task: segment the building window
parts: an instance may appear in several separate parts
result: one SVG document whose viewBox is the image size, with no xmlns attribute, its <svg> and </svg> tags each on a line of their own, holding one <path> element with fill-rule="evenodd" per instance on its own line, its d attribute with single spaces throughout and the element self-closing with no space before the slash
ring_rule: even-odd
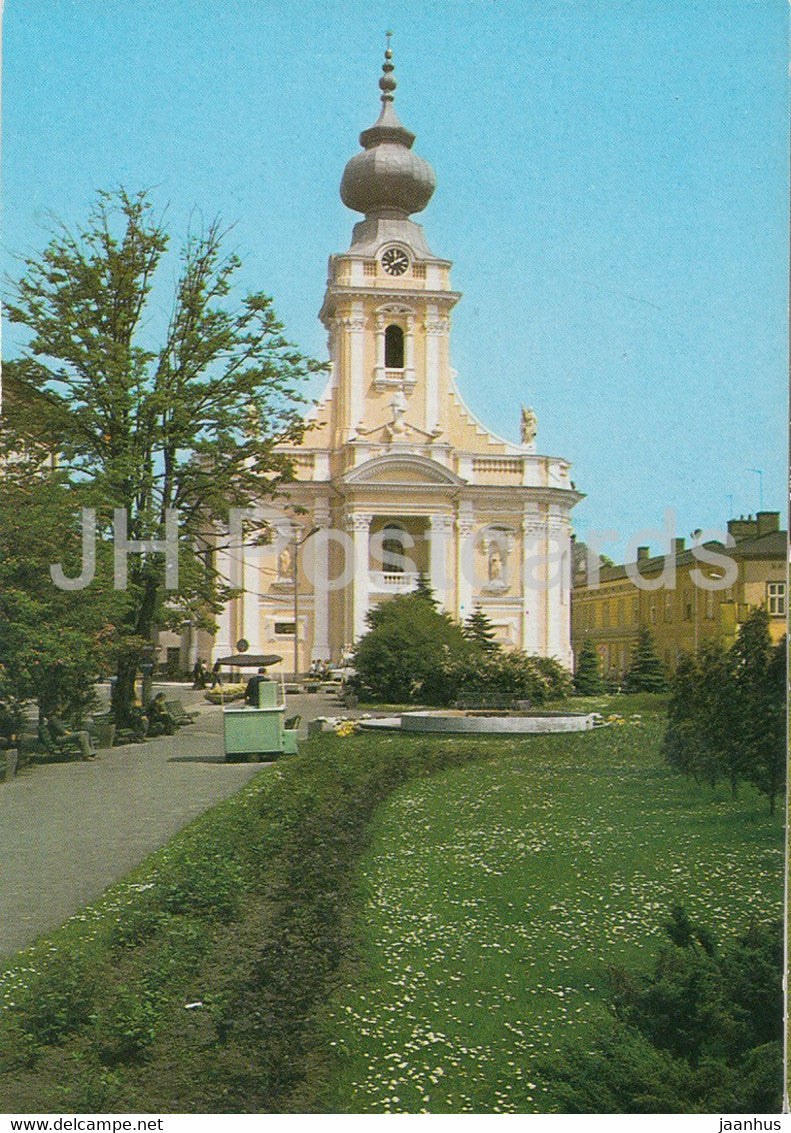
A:
<svg viewBox="0 0 791 1133">
<path fill-rule="evenodd" d="M 783 582 L 769 582 L 767 585 L 767 605 L 770 616 L 785 616 L 786 612 L 786 584 Z"/>
<path fill-rule="evenodd" d="M 666 593 L 665 600 L 664 619 L 666 623 L 671 623 L 673 618 L 672 597 L 672 593 Z"/>
<path fill-rule="evenodd" d="M 691 595 L 687 592 L 684 596 L 684 621 L 690 621 L 693 619 L 693 604 Z"/>
<path fill-rule="evenodd" d="M 706 619 L 711 620 L 715 618 L 715 595 L 713 591 L 706 591 L 705 608 L 705 615 Z"/>
<path fill-rule="evenodd" d="M 631 619 L 632 625 L 639 625 L 639 601 L 637 598 L 633 598 L 631 602 Z"/>
<path fill-rule="evenodd" d="M 617 607 L 618 626 L 623 626 L 625 622 L 625 599 L 622 598 L 618 600 Z"/>
<path fill-rule="evenodd" d="M 385 368 L 390 369 L 404 369 L 404 332 L 402 328 L 394 323 L 386 327 L 385 334 Z"/>
<path fill-rule="evenodd" d="M 377 261 L 373 260 L 366 260 L 364 263 L 364 276 L 376 276 L 377 272 Z"/>
<path fill-rule="evenodd" d="M 382 570 L 386 573 L 403 573 L 405 557 L 405 532 L 398 524 L 389 524 L 382 530 Z"/>
<path fill-rule="evenodd" d="M 274 632 L 275 636 L 294 636 L 295 632 L 295 624 L 292 620 L 291 622 L 275 622 L 274 627 Z"/>
<path fill-rule="evenodd" d="M 413 274 L 414 278 L 419 279 L 426 279 L 426 268 L 424 264 L 417 264 L 416 262 L 413 266 Z"/>
</svg>

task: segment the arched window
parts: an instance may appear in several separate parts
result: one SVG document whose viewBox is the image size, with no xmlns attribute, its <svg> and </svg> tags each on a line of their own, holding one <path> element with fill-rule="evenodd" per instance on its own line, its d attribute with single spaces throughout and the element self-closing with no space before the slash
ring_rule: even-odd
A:
<svg viewBox="0 0 791 1133">
<path fill-rule="evenodd" d="M 390 369 L 404 369 L 404 332 L 402 328 L 394 323 L 386 327 L 385 334 L 385 368 Z"/>
</svg>

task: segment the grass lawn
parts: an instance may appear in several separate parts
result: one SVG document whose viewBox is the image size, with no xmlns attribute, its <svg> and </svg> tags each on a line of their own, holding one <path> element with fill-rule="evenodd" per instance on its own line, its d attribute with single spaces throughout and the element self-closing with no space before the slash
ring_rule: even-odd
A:
<svg viewBox="0 0 791 1133">
<path fill-rule="evenodd" d="M 372 843 L 359 870 L 358 934 L 362 959 L 326 1011 L 325 1026 L 337 1066 L 320 1108 L 356 1112 L 545 1112 L 553 1110 L 552 1083 L 541 1076 L 540 1057 L 604 1016 L 608 964 L 622 964 L 646 971 L 662 937 L 661 925 L 676 902 L 714 928 L 720 939 L 743 928 L 751 915 L 780 916 L 782 905 L 782 822 L 768 817 L 767 800 L 746 788 L 735 802 L 725 788 L 699 787 L 663 767 L 660 751 L 663 722 L 650 698 L 596 698 L 573 706 L 623 713 L 626 722 L 590 733 L 540 737 L 504 744 L 495 762 L 471 764 L 403 785 L 377 812 Z"/>
<path fill-rule="evenodd" d="M 0 1095 L 8 1112 L 142 1112 L 545 1111 L 552 1108 L 551 1083 L 543 1081 L 534 1059 L 604 1013 L 606 964 L 621 961 L 646 969 L 670 906 L 679 900 L 722 934 L 739 931 L 751 911 L 772 916 L 781 910 L 782 820 L 768 818 L 766 800 L 746 790 L 737 802 L 666 771 L 658 753 L 662 727 L 655 701 L 595 698 L 572 707 L 644 715 L 594 732 L 513 739 L 402 736 L 394 733 L 314 737 L 299 754 L 262 770 L 239 794 L 205 814 L 87 909 L 4 965 L 0 973 Z"/>
</svg>

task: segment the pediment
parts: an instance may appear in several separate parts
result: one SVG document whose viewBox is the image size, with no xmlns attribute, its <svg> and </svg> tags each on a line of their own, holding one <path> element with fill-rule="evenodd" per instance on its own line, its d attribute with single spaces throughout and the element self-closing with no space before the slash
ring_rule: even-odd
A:
<svg viewBox="0 0 791 1133">
<path fill-rule="evenodd" d="M 380 484 L 384 485 L 415 484 L 457 486 L 462 486 L 465 482 L 450 470 L 427 457 L 407 454 L 393 454 L 373 458 L 348 472 L 343 478 L 345 484 Z"/>
</svg>

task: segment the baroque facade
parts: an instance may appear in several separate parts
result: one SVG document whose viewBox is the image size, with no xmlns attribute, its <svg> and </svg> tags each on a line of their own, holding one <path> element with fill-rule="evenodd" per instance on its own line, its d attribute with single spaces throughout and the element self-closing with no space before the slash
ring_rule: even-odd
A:
<svg viewBox="0 0 791 1133">
<path fill-rule="evenodd" d="M 301 445 L 287 449 L 297 474 L 283 515 L 267 514 L 276 534 L 270 546 L 228 553 L 223 573 L 244 593 L 227 607 L 210 650 L 212 658 L 232 653 L 241 638 L 254 653 L 281 653 L 285 670 L 293 669 L 297 634 L 297 669 L 304 672 L 314 660 L 338 663 L 366 628 L 365 615 L 372 605 L 414 588 L 420 574 L 427 576 L 442 607 L 462 621 L 479 605 L 492 620 L 503 644 L 570 663 L 570 510 L 581 497 L 571 482 L 569 461 L 536 452 L 536 415 L 522 409 L 520 444 L 495 436 L 464 406 L 450 358 L 451 313 L 461 295 L 451 286 L 451 263 L 431 251 L 422 227 L 411 218 L 426 207 L 436 186 L 433 168 L 413 151 L 414 135 L 399 122 L 394 109 L 395 77 L 388 49 L 380 82 L 382 110 L 376 123 L 360 135 L 362 150 L 347 163 L 340 187 L 342 202 L 365 217 L 355 225 L 349 250 L 330 257 L 326 293 L 319 316 L 327 331 L 332 374 Z"/>
</svg>

